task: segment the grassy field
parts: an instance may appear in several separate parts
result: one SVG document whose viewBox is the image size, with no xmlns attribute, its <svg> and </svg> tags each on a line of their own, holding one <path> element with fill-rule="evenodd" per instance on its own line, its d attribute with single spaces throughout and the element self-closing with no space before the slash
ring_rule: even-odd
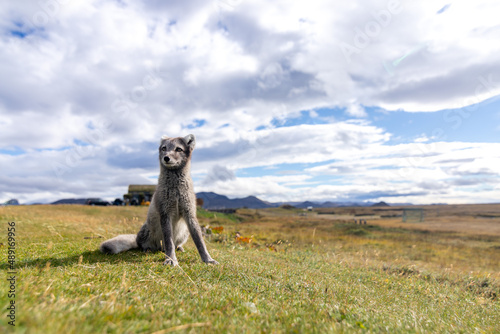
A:
<svg viewBox="0 0 500 334">
<path fill-rule="evenodd" d="M 223 228 L 222 233 L 209 236 L 208 248 L 213 258 L 220 262 L 220 266 L 207 266 L 201 262 L 193 244 L 188 242 L 185 253 L 177 254 L 180 267 L 162 267 L 163 254 L 134 251 L 111 256 L 98 253 L 98 246 L 104 239 L 120 234 L 137 232 L 146 215 L 146 207 L 94 207 L 62 205 L 58 206 L 25 206 L 0 208 L 0 219 L 2 226 L 0 254 L 3 274 L 0 285 L 0 304 L 4 313 L 0 318 L 0 333 L 153 333 L 186 332 L 203 333 L 224 332 L 233 333 L 274 332 L 301 333 L 315 332 L 496 333 L 500 332 L 500 206 L 454 206 L 426 207 L 426 222 L 402 224 L 398 208 L 345 208 L 306 213 L 295 209 L 240 210 L 233 215 L 199 211 L 200 224 Z M 15 222 L 15 296 L 10 298 L 8 251 L 8 222 Z M 15 327 L 9 325 L 8 308 L 15 301 Z M 366 217 L 368 225 L 357 225 L 350 222 L 357 217 Z M 238 241 L 233 237 L 237 231 L 244 237 Z"/>
</svg>

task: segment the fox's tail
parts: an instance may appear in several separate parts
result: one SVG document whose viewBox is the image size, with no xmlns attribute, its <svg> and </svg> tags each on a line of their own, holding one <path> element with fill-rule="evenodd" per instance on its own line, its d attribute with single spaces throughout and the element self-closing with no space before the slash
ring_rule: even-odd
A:
<svg viewBox="0 0 500 334">
<path fill-rule="evenodd" d="M 115 254 L 129 250 L 134 248 L 138 248 L 138 245 L 136 241 L 137 234 L 127 234 L 125 235 L 119 235 L 113 238 L 103 242 L 100 246 L 101 252 L 111 254 Z"/>
</svg>

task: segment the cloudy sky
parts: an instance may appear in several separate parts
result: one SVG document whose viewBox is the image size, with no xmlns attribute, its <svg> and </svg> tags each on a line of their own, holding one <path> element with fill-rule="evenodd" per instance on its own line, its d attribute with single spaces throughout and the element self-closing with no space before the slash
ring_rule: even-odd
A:
<svg viewBox="0 0 500 334">
<path fill-rule="evenodd" d="M 23 203 L 48 202 L 63 198 L 103 197 L 110 200 L 123 195 L 129 184 L 155 184 L 158 174 L 157 148 L 161 135 L 175 137 L 195 133 L 198 142 L 193 155 L 192 173 L 196 191 L 212 191 L 232 197 L 255 195 L 267 201 L 383 201 L 395 203 L 477 203 L 500 202 L 500 26 L 498 1 L 322 0 L 297 1 L 223 0 L 152 1 L 126 0 L 19 0 L 0 3 L 0 202 L 16 197 Z"/>
</svg>

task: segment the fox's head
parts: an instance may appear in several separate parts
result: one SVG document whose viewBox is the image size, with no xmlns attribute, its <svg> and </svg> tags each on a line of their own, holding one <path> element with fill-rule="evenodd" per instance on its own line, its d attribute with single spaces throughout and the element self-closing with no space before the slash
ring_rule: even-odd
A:
<svg viewBox="0 0 500 334">
<path fill-rule="evenodd" d="M 195 145 L 195 137 L 192 133 L 184 137 L 170 138 L 167 136 L 162 136 L 159 148 L 159 156 L 160 164 L 168 169 L 179 169 L 184 167 L 191 158 L 191 154 L 194 149 Z"/>
</svg>

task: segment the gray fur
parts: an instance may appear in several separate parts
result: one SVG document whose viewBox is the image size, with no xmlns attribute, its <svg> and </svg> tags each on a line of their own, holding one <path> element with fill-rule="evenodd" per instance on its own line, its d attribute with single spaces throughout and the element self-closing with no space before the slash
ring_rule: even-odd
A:
<svg viewBox="0 0 500 334">
<path fill-rule="evenodd" d="M 176 257 L 175 250 L 183 251 L 182 246 L 191 235 L 203 262 L 211 264 L 219 263 L 212 259 L 207 250 L 196 215 L 196 200 L 192 180 L 190 176 L 190 166 L 191 154 L 195 146 L 195 136 L 191 134 L 185 137 L 171 138 L 163 136 L 161 140 L 159 149 L 160 171 L 157 188 L 154 194 L 148 211 L 147 218 L 137 235 L 135 247 L 138 247 L 144 251 L 165 251 L 166 259 L 164 263 L 175 266 L 178 262 Z M 105 252 L 105 249 L 124 251 L 133 247 L 127 248 L 121 245 L 122 235 L 104 242 L 101 246 L 101 251 Z"/>
<path fill-rule="evenodd" d="M 100 250 L 104 253 L 115 254 L 131 249 L 138 247 L 136 240 L 136 234 L 128 234 L 126 235 L 120 235 L 104 242 L 100 246 Z"/>
</svg>

